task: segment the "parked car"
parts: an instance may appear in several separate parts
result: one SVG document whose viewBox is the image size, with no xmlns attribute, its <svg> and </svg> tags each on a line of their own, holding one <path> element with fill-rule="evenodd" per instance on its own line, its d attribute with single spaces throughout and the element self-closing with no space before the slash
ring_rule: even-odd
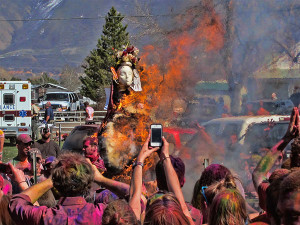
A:
<svg viewBox="0 0 300 225">
<path fill-rule="evenodd" d="M 268 99 L 266 100 L 262 100 L 250 101 L 245 104 L 251 104 L 252 106 L 253 112 L 255 113 L 259 110 L 261 102 L 263 103 L 263 108 L 269 112 L 270 112 L 271 115 L 289 115 L 292 110 L 294 106 L 293 102 L 289 99 L 281 100 L 272 100 Z"/>
<path fill-rule="evenodd" d="M 87 125 L 82 125 L 74 127 L 66 139 L 62 147 L 62 150 L 65 151 L 72 151 L 80 153 L 82 153 L 83 144 L 83 140 L 88 136 L 93 136 L 98 137 L 98 134 L 100 130 L 100 125 L 98 124 L 89 124 Z"/>
<path fill-rule="evenodd" d="M 80 102 L 77 94 L 73 92 L 49 92 L 45 94 L 43 100 L 39 103 L 39 107 L 42 109 L 45 109 L 45 104 L 48 102 L 50 102 L 53 109 L 57 111 L 71 111 L 80 110 Z"/>
</svg>

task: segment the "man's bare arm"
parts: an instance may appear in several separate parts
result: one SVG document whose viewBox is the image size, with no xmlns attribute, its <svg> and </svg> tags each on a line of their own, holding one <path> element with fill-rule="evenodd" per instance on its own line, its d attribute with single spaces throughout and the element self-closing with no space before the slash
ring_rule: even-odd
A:
<svg viewBox="0 0 300 225">
<path fill-rule="evenodd" d="M 36 184 L 30 187 L 21 193 L 30 197 L 31 203 L 35 203 L 41 196 L 53 187 L 53 184 L 51 179 L 50 178 L 46 179 L 46 180 Z"/>
<path fill-rule="evenodd" d="M 89 159 L 86 159 L 91 165 L 95 175 L 94 176 L 94 182 L 103 187 L 111 191 L 115 194 L 123 198 L 127 195 L 129 194 L 129 190 L 130 186 L 128 184 L 117 181 L 104 177 L 98 170 L 96 166 L 91 163 Z"/>
</svg>

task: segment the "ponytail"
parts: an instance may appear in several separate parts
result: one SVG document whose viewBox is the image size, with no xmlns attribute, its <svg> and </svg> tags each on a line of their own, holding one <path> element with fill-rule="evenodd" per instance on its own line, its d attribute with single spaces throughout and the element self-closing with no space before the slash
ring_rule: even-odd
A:
<svg viewBox="0 0 300 225">
<path fill-rule="evenodd" d="M 227 174 L 226 177 L 221 180 L 217 182 L 215 182 L 207 188 L 204 192 L 207 200 L 207 204 L 210 205 L 217 194 L 226 189 L 233 189 L 237 190 L 237 186 L 235 182 L 235 178 L 236 179 L 232 174 Z"/>
</svg>

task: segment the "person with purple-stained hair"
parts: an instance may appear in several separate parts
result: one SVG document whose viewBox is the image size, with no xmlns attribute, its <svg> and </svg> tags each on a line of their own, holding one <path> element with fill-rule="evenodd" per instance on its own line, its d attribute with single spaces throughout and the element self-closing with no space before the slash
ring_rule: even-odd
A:
<svg viewBox="0 0 300 225">
<path fill-rule="evenodd" d="M 208 207 L 205 195 L 205 189 L 207 188 L 214 183 L 222 180 L 226 177 L 230 176 L 233 177 L 234 181 L 236 184 L 238 190 L 239 190 L 243 197 L 244 197 L 245 194 L 242 186 L 240 182 L 231 172 L 228 168 L 222 165 L 218 164 L 211 164 L 203 171 L 199 180 L 197 180 L 194 187 L 193 194 L 191 202 L 192 206 L 200 210 L 203 215 L 203 223 L 206 223 L 208 219 Z"/>
<path fill-rule="evenodd" d="M 46 158 L 44 163 L 43 164 L 43 174 L 46 178 L 50 177 L 54 162 L 56 159 L 56 157 L 52 156 L 50 156 Z"/>
<path fill-rule="evenodd" d="M 94 182 L 112 191 L 120 196 L 124 196 L 128 194 L 129 189 L 128 185 L 105 178 L 91 162 L 83 156 L 77 153 L 64 153 L 58 157 L 56 161 L 54 162 L 50 177 L 44 181 L 32 186 L 21 193 L 13 196 L 9 205 L 9 210 L 13 219 L 16 224 L 86 224 L 91 225 L 98 224 L 102 224 L 102 217 L 106 204 L 101 203 L 95 204 L 86 202 L 84 196 L 88 194 L 93 181 Z M 37 206 L 32 205 L 46 192 L 52 188 L 55 188 L 59 193 L 61 197 L 55 207 Z"/>
<path fill-rule="evenodd" d="M 158 198 L 169 191 L 169 190 L 164 169 L 163 161 L 159 161 L 156 165 L 155 170 L 156 175 L 157 187 L 159 190 L 158 192 L 149 197 L 149 198 L 151 202 L 151 198 L 154 199 Z M 173 167 L 177 175 L 181 189 L 184 186 L 185 182 L 185 165 L 182 159 L 178 157 L 174 157 L 171 155 L 169 155 Z M 203 217 L 202 214 L 199 209 L 193 207 L 190 203 L 186 202 L 186 204 L 191 215 L 196 224 L 202 224 Z"/>
</svg>

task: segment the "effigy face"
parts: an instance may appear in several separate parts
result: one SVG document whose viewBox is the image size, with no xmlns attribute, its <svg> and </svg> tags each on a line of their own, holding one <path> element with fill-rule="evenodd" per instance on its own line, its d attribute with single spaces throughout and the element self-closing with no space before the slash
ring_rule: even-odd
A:
<svg viewBox="0 0 300 225">
<path fill-rule="evenodd" d="M 124 64 L 120 66 L 117 72 L 120 84 L 126 87 L 129 87 L 133 82 L 133 71 L 131 66 L 129 64 L 131 63 L 124 63 Z"/>
</svg>

